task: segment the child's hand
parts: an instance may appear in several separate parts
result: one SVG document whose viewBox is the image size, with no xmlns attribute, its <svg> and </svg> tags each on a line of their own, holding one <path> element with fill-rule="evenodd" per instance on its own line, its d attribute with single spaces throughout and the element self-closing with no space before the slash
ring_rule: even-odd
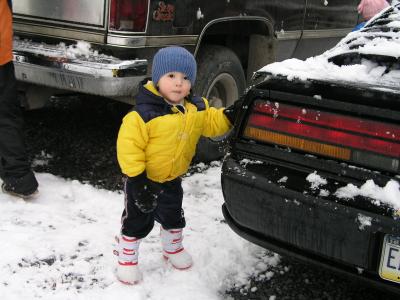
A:
<svg viewBox="0 0 400 300">
<path fill-rule="evenodd" d="M 243 101 L 244 100 L 240 99 L 236 101 L 232 105 L 226 108 L 225 107 L 224 113 L 231 123 L 233 126 L 242 106 Z"/>
<path fill-rule="evenodd" d="M 135 203 L 136 205 L 142 212 L 147 213 L 152 212 L 157 206 L 157 199 L 159 195 L 163 192 L 160 188 L 158 188 L 157 184 L 148 180 L 148 183 L 144 185 L 142 189 L 139 191 L 137 199 L 135 199 Z"/>
<path fill-rule="evenodd" d="M 152 181 L 148 179 L 144 172 L 140 175 L 133 177 L 128 177 L 126 185 L 126 191 L 136 206 L 141 212 L 146 213 L 152 212 L 157 206 L 157 199 L 163 191 L 158 183 Z"/>
</svg>

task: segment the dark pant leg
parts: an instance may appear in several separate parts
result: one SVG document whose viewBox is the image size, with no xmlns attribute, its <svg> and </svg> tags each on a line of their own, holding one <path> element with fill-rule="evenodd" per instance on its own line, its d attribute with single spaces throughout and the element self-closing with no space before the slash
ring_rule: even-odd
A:
<svg viewBox="0 0 400 300">
<path fill-rule="evenodd" d="M 154 213 L 155 215 L 155 220 L 161 224 L 164 229 L 173 229 L 184 228 L 186 224 L 184 216 L 184 212 L 182 208 L 183 193 L 182 184 L 181 186 L 182 181 L 180 177 L 174 180 L 169 182 L 163 183 L 163 192 L 158 198 L 158 203 Z"/>
<path fill-rule="evenodd" d="M 180 178 L 179 178 L 172 181 L 161 184 L 163 192 L 157 199 L 157 206 L 155 210 L 148 213 L 144 213 L 139 210 L 135 203 L 131 193 L 127 193 L 127 183 L 124 184 L 125 198 L 125 208 L 122 215 L 122 226 L 121 233 L 127 236 L 139 238 L 143 238 L 149 234 L 154 225 L 154 219 L 162 225 L 164 229 L 176 229 L 185 227 L 185 220 L 182 205 L 183 192 Z"/>
<path fill-rule="evenodd" d="M 122 225 L 121 232 L 122 234 L 130 237 L 143 238 L 149 234 L 152 229 L 154 225 L 154 212 L 144 213 L 138 209 L 136 205 L 133 197 L 131 192 L 127 192 L 127 184 L 126 180 L 124 184 L 125 200 L 125 207 L 123 212 L 121 221 Z"/>
<path fill-rule="evenodd" d="M 7 183 L 14 187 L 16 192 L 21 193 L 27 193 L 35 191 L 38 185 L 31 169 L 23 136 L 23 118 L 22 111 L 17 96 L 17 90 L 13 64 L 10 62 L 0 67 L 0 174 L 2 179 Z"/>
</svg>

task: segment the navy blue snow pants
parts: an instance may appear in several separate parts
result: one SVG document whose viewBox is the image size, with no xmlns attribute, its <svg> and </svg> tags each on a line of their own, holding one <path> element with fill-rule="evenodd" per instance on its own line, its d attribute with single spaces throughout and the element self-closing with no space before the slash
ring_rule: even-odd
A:
<svg viewBox="0 0 400 300">
<path fill-rule="evenodd" d="M 125 195 L 125 208 L 123 212 L 121 221 L 122 225 L 121 234 L 131 237 L 142 238 L 146 237 L 152 229 L 155 221 L 161 224 L 164 229 L 173 229 L 184 228 L 186 224 L 182 207 L 183 192 L 181 178 L 176 178 L 174 180 L 160 184 L 163 192 L 157 199 L 157 206 L 152 212 L 144 213 L 138 209 L 134 202 L 133 198 L 127 193 L 126 182 L 124 187 Z"/>
</svg>

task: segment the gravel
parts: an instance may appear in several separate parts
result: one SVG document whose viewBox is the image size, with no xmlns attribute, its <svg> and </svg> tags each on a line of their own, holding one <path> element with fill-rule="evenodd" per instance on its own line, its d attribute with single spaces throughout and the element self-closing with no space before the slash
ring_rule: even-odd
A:
<svg viewBox="0 0 400 300">
<path fill-rule="evenodd" d="M 117 163 L 115 146 L 118 131 L 122 118 L 130 109 L 129 105 L 99 98 L 84 97 L 86 98 L 69 97 L 53 99 L 48 106 L 42 109 L 26 112 L 25 127 L 28 148 L 34 162 L 39 160 L 44 162 L 35 165 L 34 170 L 38 172 L 47 172 L 67 178 L 77 180 L 110 190 L 122 189 L 122 176 Z"/>
<path fill-rule="evenodd" d="M 64 97 L 52 99 L 48 106 L 43 109 L 25 112 L 25 130 L 29 152 L 34 162 L 34 170 L 38 172 L 47 172 L 67 178 L 89 183 L 95 186 L 114 191 L 122 189 L 122 177 L 116 160 L 115 143 L 118 131 L 122 118 L 130 109 L 130 105 L 95 97 Z M 323 269 L 301 263 L 283 256 L 281 262 L 277 267 L 267 272 L 273 272 L 273 276 L 269 279 L 271 273 L 253 278 L 250 285 L 245 287 L 234 287 L 223 296 L 228 299 L 242 300 L 246 299 L 266 299 L 270 300 L 281 299 L 338 299 L 366 300 L 379 299 L 396 299 L 396 296 L 372 288 L 358 281 L 353 281 Z M 196 172 L 203 168 L 194 167 L 189 172 Z"/>
<path fill-rule="evenodd" d="M 300 262 L 286 257 L 282 257 L 281 263 L 271 271 L 275 274 L 268 280 L 260 280 L 256 279 L 252 280 L 250 288 L 244 289 L 234 289 L 226 293 L 236 300 L 246 300 L 250 299 L 259 300 L 263 299 L 280 300 L 309 300 L 313 299 L 340 300 L 357 300 L 390 299 L 397 299 L 398 296 L 392 295 L 383 291 L 369 287 L 362 283 L 330 272 L 324 269 L 309 265 Z"/>
</svg>

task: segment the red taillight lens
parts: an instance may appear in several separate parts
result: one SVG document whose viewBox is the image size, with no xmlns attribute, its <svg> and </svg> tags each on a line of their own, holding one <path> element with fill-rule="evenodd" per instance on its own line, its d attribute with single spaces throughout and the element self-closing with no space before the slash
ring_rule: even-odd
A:
<svg viewBox="0 0 400 300">
<path fill-rule="evenodd" d="M 344 115 L 340 115 L 308 109 L 286 105 L 275 107 L 275 104 L 259 104 L 254 107 L 254 111 L 262 114 L 273 115 L 279 114 L 279 119 L 295 119 L 298 124 L 307 124 L 331 128 L 364 134 L 367 136 L 379 137 L 400 142 L 400 126 L 392 125 L 380 122 L 364 120 L 359 118 L 349 117 Z"/>
<path fill-rule="evenodd" d="M 127 31 L 141 32 L 145 31 L 147 18 L 148 6 L 148 0 L 112 0 L 110 6 L 110 19 L 109 28 L 110 30 Z"/>
<path fill-rule="evenodd" d="M 279 103 L 272 103 L 268 101 L 256 101 L 244 133 L 246 137 L 286 146 L 308 152 L 320 154 L 332 157 L 360 162 L 360 159 L 370 160 L 371 155 L 388 157 L 379 161 L 386 163 L 391 171 L 399 169 L 400 147 L 400 126 L 398 125 L 380 122 L 305 108 Z"/>
</svg>

